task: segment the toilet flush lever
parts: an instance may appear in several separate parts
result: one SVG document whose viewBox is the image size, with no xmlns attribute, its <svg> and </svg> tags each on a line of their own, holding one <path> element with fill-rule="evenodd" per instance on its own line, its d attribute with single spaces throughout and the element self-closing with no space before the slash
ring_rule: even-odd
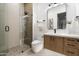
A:
<svg viewBox="0 0 79 59">
<path fill-rule="evenodd" d="M 5 30 L 7 33 L 10 29 L 9 28 L 9 26 L 5 26 Z"/>
</svg>

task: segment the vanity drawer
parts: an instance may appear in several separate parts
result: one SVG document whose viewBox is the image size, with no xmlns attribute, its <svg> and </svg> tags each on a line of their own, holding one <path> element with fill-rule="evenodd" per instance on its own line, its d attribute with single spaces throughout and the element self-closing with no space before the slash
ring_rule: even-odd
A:
<svg viewBox="0 0 79 59">
<path fill-rule="evenodd" d="M 69 38 L 64 38 L 64 41 L 67 43 L 77 43 L 76 40 L 77 39 Z"/>
<path fill-rule="evenodd" d="M 73 47 L 73 48 L 77 48 L 77 43 L 75 39 L 69 39 L 71 38 L 67 39 L 68 38 L 64 39 L 64 46 Z"/>
<path fill-rule="evenodd" d="M 68 47 L 64 47 L 64 54 L 71 56 L 77 56 L 78 54 L 78 50 L 74 48 Z"/>
</svg>

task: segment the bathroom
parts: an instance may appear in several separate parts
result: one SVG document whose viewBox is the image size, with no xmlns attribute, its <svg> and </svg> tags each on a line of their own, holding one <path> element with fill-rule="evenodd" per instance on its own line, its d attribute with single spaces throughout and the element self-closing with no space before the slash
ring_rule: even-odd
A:
<svg viewBox="0 0 79 59">
<path fill-rule="evenodd" d="M 0 44 L 1 48 L 0 51 L 0 55 L 17 56 L 62 56 L 71 55 L 69 56 L 74 55 L 72 56 L 77 55 L 75 56 L 79 55 L 78 53 L 76 53 L 79 52 L 78 49 L 72 47 L 68 49 L 65 49 L 64 45 L 66 44 L 64 43 L 67 38 L 67 40 L 70 39 L 72 41 L 76 41 L 77 43 L 76 44 L 73 42 L 67 41 L 66 45 L 67 44 L 68 44 L 72 46 L 76 45 L 78 44 L 77 40 L 78 42 L 79 36 L 79 3 L 5 3 L 1 4 L 0 2 L 0 16 L 1 14 L 0 18 L 4 20 L 1 20 L 0 24 L 1 28 L 0 35 Z M 54 41 L 56 45 L 60 45 L 58 47 L 54 46 L 54 45 L 53 41 L 54 37 L 57 37 L 56 40 L 58 39 L 61 41 Z M 69 54 L 64 51 L 68 50 L 70 54 Z M 70 49 L 73 48 L 73 49 L 71 52 Z M 48 40 L 51 40 L 52 38 L 52 40 L 51 42 Z M 51 44 L 49 43 L 53 44 L 53 45 L 48 45 Z M 53 46 L 52 47 L 52 48 L 49 47 Z M 53 51 L 56 50 L 58 51 Z M 62 18 L 62 22 L 61 20 Z M 72 52 L 73 50 L 74 52 Z M 74 51 L 78 51 L 76 52 Z M 61 15 L 63 16 L 60 16 Z M 75 45 L 72 45 L 73 44 Z M 60 49 L 61 48 L 63 49 Z"/>
</svg>

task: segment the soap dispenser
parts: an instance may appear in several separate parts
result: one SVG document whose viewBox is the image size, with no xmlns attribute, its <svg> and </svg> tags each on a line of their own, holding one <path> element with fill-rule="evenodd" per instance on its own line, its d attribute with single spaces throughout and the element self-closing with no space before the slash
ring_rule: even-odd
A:
<svg viewBox="0 0 79 59">
<path fill-rule="evenodd" d="M 56 29 L 54 29 L 54 33 L 56 33 Z"/>
</svg>

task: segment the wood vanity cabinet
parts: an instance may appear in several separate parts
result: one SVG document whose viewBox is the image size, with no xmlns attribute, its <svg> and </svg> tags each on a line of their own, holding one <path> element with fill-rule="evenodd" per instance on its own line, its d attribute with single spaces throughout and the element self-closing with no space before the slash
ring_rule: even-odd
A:
<svg viewBox="0 0 79 59">
<path fill-rule="evenodd" d="M 64 53 L 65 55 L 74 56 L 78 55 L 77 44 L 77 40 L 72 38 L 64 38 Z"/>
<path fill-rule="evenodd" d="M 44 38 L 44 47 L 53 51 L 60 52 L 58 53 L 63 53 L 63 38 L 58 37 L 54 37 L 45 35 Z"/>
<path fill-rule="evenodd" d="M 55 45 L 54 47 L 55 43 L 52 37 L 52 36 L 45 35 L 44 38 L 44 47 L 51 50 L 55 50 Z"/>
<path fill-rule="evenodd" d="M 48 35 L 44 35 L 44 47 L 53 51 L 55 51 L 69 56 L 79 56 L 79 39 L 72 38 L 66 37 L 52 36 Z"/>
<path fill-rule="evenodd" d="M 50 49 L 50 36 L 44 36 L 44 46 L 45 48 Z"/>
<path fill-rule="evenodd" d="M 78 54 L 78 50 L 74 48 L 70 47 L 65 47 L 64 50 L 64 54 L 70 56 L 77 56 Z"/>
<path fill-rule="evenodd" d="M 79 39 L 71 38 L 64 38 L 64 53 L 65 55 L 74 56 L 79 56 Z"/>
<path fill-rule="evenodd" d="M 54 35 L 53 39 L 54 37 L 55 45 L 55 51 L 61 53 L 63 53 L 64 49 L 63 44 L 64 46 L 63 42 L 63 38 L 59 37 L 55 37 Z"/>
</svg>

